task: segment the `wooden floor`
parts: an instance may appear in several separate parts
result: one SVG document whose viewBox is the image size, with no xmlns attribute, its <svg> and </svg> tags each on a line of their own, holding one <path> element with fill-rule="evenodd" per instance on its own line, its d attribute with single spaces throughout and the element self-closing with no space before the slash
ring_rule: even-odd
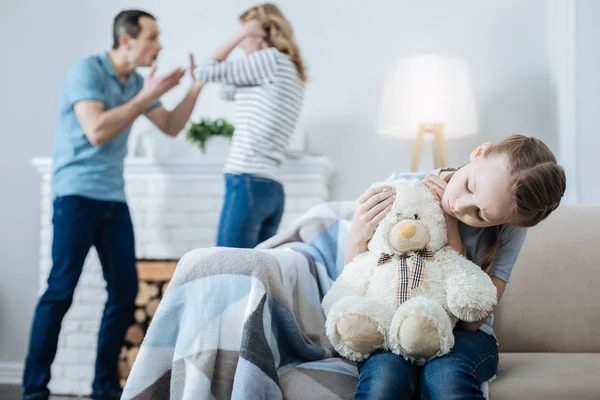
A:
<svg viewBox="0 0 600 400">
<path fill-rule="evenodd" d="M 8 385 L 0 384 L 0 400 L 21 400 L 21 387 L 17 385 Z M 79 397 L 57 396 L 53 396 L 49 399 L 54 400 L 69 400 L 86 399 L 90 399 L 87 397 Z"/>
</svg>

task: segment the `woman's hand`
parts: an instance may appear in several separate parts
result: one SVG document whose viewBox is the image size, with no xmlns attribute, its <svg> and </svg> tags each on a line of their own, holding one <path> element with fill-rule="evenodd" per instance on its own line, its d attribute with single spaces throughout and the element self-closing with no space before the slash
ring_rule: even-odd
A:
<svg viewBox="0 0 600 400">
<path fill-rule="evenodd" d="M 258 20 L 253 19 L 246 22 L 242 25 L 241 32 L 242 37 L 254 36 L 265 37 L 266 33 L 262 25 Z"/>
<path fill-rule="evenodd" d="M 444 212 L 447 226 L 448 244 L 463 256 L 466 255 L 466 250 L 462 242 L 458 228 L 458 220 L 454 217 Z M 441 205 L 442 198 L 447 186 L 447 182 L 443 179 L 434 175 L 428 175 L 423 183 L 427 186 L 434 197 Z"/>
<path fill-rule="evenodd" d="M 388 186 L 371 188 L 366 191 L 355 201 L 354 214 L 352 219 L 347 252 L 346 257 L 346 263 L 350 262 L 355 256 L 367 250 L 367 246 L 368 242 L 372 237 L 378 225 L 389 212 L 396 197 L 395 192 Z"/>
<path fill-rule="evenodd" d="M 192 87 L 198 90 L 201 90 L 204 84 L 204 83 L 196 79 L 195 74 L 194 76 L 194 71 L 196 68 L 195 60 L 194 56 L 190 51 L 189 55 L 190 69 L 190 73 L 192 80 Z"/>
<path fill-rule="evenodd" d="M 217 61 L 221 62 L 225 60 L 233 50 L 236 47 L 247 37 L 252 36 L 266 37 L 266 33 L 264 29 L 260 23 L 256 20 L 250 20 L 244 23 L 243 22 L 241 29 L 236 33 L 234 37 L 223 45 L 213 54 L 212 58 Z"/>
</svg>

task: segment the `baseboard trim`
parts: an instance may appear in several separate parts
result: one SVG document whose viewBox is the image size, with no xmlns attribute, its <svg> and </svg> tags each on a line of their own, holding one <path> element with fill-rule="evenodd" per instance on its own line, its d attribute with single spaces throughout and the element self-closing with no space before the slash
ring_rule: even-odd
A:
<svg viewBox="0 0 600 400">
<path fill-rule="evenodd" d="M 22 363 L 14 362 L 0 362 L 0 384 L 11 384 L 20 385 L 22 381 L 23 369 L 24 367 Z"/>
</svg>

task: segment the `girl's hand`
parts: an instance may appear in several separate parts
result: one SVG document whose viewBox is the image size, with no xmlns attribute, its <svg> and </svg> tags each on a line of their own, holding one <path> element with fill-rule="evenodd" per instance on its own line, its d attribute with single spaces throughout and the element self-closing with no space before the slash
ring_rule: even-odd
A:
<svg viewBox="0 0 600 400">
<path fill-rule="evenodd" d="M 447 182 L 441 178 L 435 175 L 429 174 L 424 181 L 424 184 L 427 186 L 434 197 L 440 204 L 447 186 Z"/>
<path fill-rule="evenodd" d="M 346 262 L 350 261 L 357 255 L 367 250 L 367 246 L 368 242 L 372 237 L 378 225 L 389 212 L 396 197 L 395 192 L 388 186 L 383 187 L 371 188 L 365 192 L 355 201 L 354 214 L 352 219 L 347 253 Z"/>
<path fill-rule="evenodd" d="M 469 322 L 461 321 L 459 320 L 456 325 L 457 328 L 461 330 L 467 330 L 465 331 L 475 332 L 484 324 L 487 319 L 487 316 L 486 318 L 481 320 L 482 321 Z"/>
<path fill-rule="evenodd" d="M 462 242 L 458 228 L 458 220 L 454 217 L 444 212 L 447 226 L 448 244 L 458 252 L 464 256 L 466 254 L 466 250 Z M 427 186 L 434 197 L 441 205 L 442 198 L 447 186 L 447 182 L 443 179 L 434 175 L 428 175 L 423 183 Z"/>
</svg>

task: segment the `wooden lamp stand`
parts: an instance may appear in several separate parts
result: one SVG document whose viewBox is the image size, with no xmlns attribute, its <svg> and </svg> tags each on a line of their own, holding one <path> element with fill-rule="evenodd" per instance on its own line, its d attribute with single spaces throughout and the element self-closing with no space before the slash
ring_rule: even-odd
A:
<svg viewBox="0 0 600 400">
<path fill-rule="evenodd" d="M 424 139 L 426 135 L 433 135 L 433 143 L 434 165 L 436 169 L 447 167 L 447 157 L 445 141 L 443 131 L 443 124 L 420 124 L 413 155 L 412 166 L 412 172 L 418 172 Z"/>
</svg>

